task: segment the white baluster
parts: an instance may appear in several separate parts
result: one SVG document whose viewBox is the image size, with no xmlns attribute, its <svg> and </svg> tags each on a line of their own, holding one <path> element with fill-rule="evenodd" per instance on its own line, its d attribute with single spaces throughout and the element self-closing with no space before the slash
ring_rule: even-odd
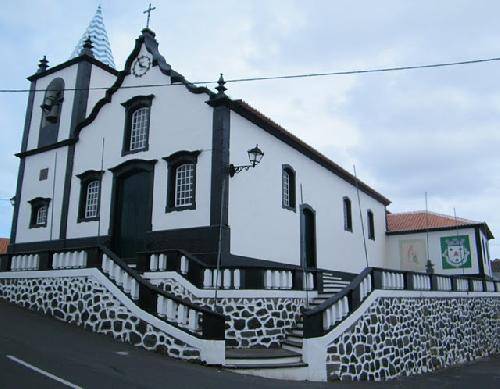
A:
<svg viewBox="0 0 500 389">
<path fill-rule="evenodd" d="M 382 288 L 385 289 L 387 288 L 387 281 L 386 272 L 382 272 Z"/>
<path fill-rule="evenodd" d="M 181 265 L 180 269 L 182 274 L 187 274 L 188 272 L 188 261 L 185 256 L 182 256 L 181 259 Z"/>
<path fill-rule="evenodd" d="M 270 270 L 266 270 L 265 277 L 265 289 L 272 289 L 272 272 Z"/>
<path fill-rule="evenodd" d="M 177 323 L 182 326 L 183 325 L 185 325 L 187 321 L 187 308 L 185 305 L 181 304 L 178 305 L 177 314 Z"/>
<path fill-rule="evenodd" d="M 231 271 L 228 269 L 224 269 L 223 274 L 223 285 L 224 289 L 229 289 L 231 286 Z"/>
<path fill-rule="evenodd" d="M 234 284 L 234 288 L 238 290 L 239 288 L 240 290 L 240 270 L 235 268 L 233 276 Z"/>
<path fill-rule="evenodd" d="M 278 271 L 273 271 L 273 285 L 274 289 L 279 289 L 280 287 L 280 272 Z"/>
<path fill-rule="evenodd" d="M 211 288 L 213 287 L 212 272 L 210 269 L 205 269 L 204 272 L 203 287 L 206 288 Z"/>
<path fill-rule="evenodd" d="M 308 273 L 308 284 L 309 290 L 313 290 L 314 288 L 314 277 L 313 273 Z"/>
<path fill-rule="evenodd" d="M 342 301 L 344 314 L 345 316 L 348 315 L 349 311 L 349 306 L 348 299 L 347 297 L 343 297 Z"/>
<path fill-rule="evenodd" d="M 162 317 L 165 315 L 164 308 L 164 296 L 160 295 L 158 295 L 157 298 L 157 314 Z"/>
<path fill-rule="evenodd" d="M 293 287 L 293 275 L 292 271 L 288 271 L 288 283 L 287 285 L 288 289 L 292 289 Z"/>
<path fill-rule="evenodd" d="M 323 327 L 324 331 L 327 331 L 331 326 L 332 319 L 331 316 L 331 311 L 330 309 L 326 309 L 324 312 L 323 317 Z"/>
<path fill-rule="evenodd" d="M 337 312 L 336 313 L 338 320 L 341 320 L 343 318 L 344 314 L 343 309 L 343 305 L 341 300 L 339 300 L 336 304 L 337 308 Z"/>
<path fill-rule="evenodd" d="M 176 317 L 177 309 L 177 305 L 173 300 L 167 299 L 167 303 L 166 308 L 167 319 L 170 321 L 174 321 Z"/>
<path fill-rule="evenodd" d="M 150 271 L 157 271 L 158 267 L 158 255 L 156 254 L 152 254 L 150 257 Z"/>
<path fill-rule="evenodd" d="M 139 299 L 139 283 L 134 279 L 132 279 L 132 289 L 131 291 L 132 299 L 135 300 Z"/>
<path fill-rule="evenodd" d="M 159 257 L 159 270 L 161 271 L 165 271 L 167 268 L 167 256 L 164 254 L 160 254 Z"/>
<path fill-rule="evenodd" d="M 217 282 L 217 287 L 220 288 L 221 286 L 222 276 L 222 272 L 219 268 L 218 272 L 217 270 L 214 270 L 214 274 L 218 274 L 217 275 L 217 280 L 216 284 Z M 215 275 L 214 276 L 215 279 Z"/>
<path fill-rule="evenodd" d="M 197 332 L 199 329 L 198 321 L 199 323 L 198 317 L 198 313 L 197 311 L 193 309 L 189 309 L 189 329 L 194 332 Z"/>
</svg>

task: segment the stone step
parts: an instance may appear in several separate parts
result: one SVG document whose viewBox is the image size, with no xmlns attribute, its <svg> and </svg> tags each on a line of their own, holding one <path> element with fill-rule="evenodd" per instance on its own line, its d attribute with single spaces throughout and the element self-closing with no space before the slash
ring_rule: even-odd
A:
<svg viewBox="0 0 500 389">
<path fill-rule="evenodd" d="M 287 340 L 292 342 L 300 346 L 301 348 L 303 345 L 303 336 L 299 336 L 294 334 L 289 333 L 291 334 L 287 334 L 286 339 Z"/>
<path fill-rule="evenodd" d="M 293 328 L 289 330 L 287 330 L 287 334 L 289 334 L 291 336 L 302 338 L 303 338 L 303 329 L 302 327 L 300 328 Z"/>
<path fill-rule="evenodd" d="M 287 349 L 279 348 L 281 349 L 226 349 L 226 357 L 225 366 L 229 368 L 242 369 L 263 368 L 282 367 L 290 365 L 294 365 L 302 363 L 302 358 L 301 354 Z"/>
<path fill-rule="evenodd" d="M 287 338 L 283 341 L 282 346 L 282 347 L 288 350 L 289 350 L 301 353 L 302 351 L 302 342 L 298 342 Z"/>
</svg>

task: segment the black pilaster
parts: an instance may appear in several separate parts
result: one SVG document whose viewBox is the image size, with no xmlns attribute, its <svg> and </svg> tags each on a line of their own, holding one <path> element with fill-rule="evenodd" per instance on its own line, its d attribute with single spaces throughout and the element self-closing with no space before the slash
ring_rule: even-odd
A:
<svg viewBox="0 0 500 389">
<path fill-rule="evenodd" d="M 478 270 L 479 274 L 483 276 L 485 275 L 485 271 L 483 262 L 482 241 L 481 235 L 479 227 L 475 227 L 475 239 L 476 247 L 478 262 Z M 471 262 L 472 260 L 472 254 L 471 256 Z"/>
<path fill-rule="evenodd" d="M 15 202 L 12 223 L 10 241 L 11 244 L 15 243 L 16 239 L 19 209 L 21 198 L 22 185 L 24 177 L 25 167 L 25 158 L 21 156 L 19 166 L 15 198 Z M 21 148 L 21 152 L 25 152 L 27 149 L 29 134 L 29 130 L 31 125 L 32 113 L 33 109 L 36 85 L 36 80 L 31 82 L 26 113 L 25 118 L 25 122 L 22 140 Z"/>
<path fill-rule="evenodd" d="M 211 178 L 210 217 L 210 226 L 223 226 L 225 231 L 222 235 L 222 250 L 223 254 L 229 253 L 229 245 L 228 220 L 229 182 L 228 168 L 229 164 L 230 117 L 229 99 L 224 95 L 219 95 L 207 102 L 214 108 L 213 116 L 212 155 Z"/>
<path fill-rule="evenodd" d="M 74 138 L 76 126 L 85 118 L 87 107 L 92 66 L 93 65 L 89 62 L 85 60 L 78 64 L 76 81 L 75 86 L 76 89 L 73 104 L 71 120 L 70 134 L 69 138 Z M 70 199 L 71 181 L 73 173 L 73 169 L 75 149 L 75 144 L 73 143 L 68 146 L 68 148 L 63 193 L 60 226 L 60 239 L 66 239 L 67 233 L 67 227 L 68 211 Z"/>
</svg>

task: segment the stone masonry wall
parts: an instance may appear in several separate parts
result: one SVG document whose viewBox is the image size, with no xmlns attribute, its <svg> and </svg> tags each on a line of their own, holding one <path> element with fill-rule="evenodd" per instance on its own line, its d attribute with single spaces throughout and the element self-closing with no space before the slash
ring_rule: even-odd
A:
<svg viewBox="0 0 500 389">
<path fill-rule="evenodd" d="M 466 298 L 379 298 L 370 306 L 360 319 L 328 346 L 327 363 L 328 380 L 359 381 L 357 380 L 382 380 L 432 371 L 448 366 L 473 360 L 500 352 L 500 298 L 488 297 Z"/>
<path fill-rule="evenodd" d="M 58 278 L 0 279 L 0 299 L 13 303 L 38 312 L 53 316 L 59 320 L 78 325 L 93 332 L 102 333 L 113 337 L 117 340 L 174 357 L 189 360 L 200 360 L 199 350 L 184 343 L 141 319 L 136 316 L 104 287 L 91 277 L 65 277 Z"/>
<path fill-rule="evenodd" d="M 292 328 L 300 317 L 300 309 L 305 303 L 305 299 L 297 298 L 265 298 L 253 297 L 251 298 L 220 298 L 218 303 L 226 318 L 226 346 L 236 348 L 278 348 L 285 337 L 286 330 Z M 153 282 L 163 289 L 171 292 L 180 297 L 188 299 L 194 303 L 213 309 L 213 299 L 207 298 L 197 298 L 173 279 L 164 279 Z"/>
</svg>

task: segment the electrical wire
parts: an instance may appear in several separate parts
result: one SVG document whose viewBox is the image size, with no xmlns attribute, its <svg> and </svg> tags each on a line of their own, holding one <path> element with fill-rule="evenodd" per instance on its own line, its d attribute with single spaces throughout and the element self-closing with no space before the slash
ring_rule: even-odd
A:
<svg viewBox="0 0 500 389">
<path fill-rule="evenodd" d="M 258 77 L 238 78 L 225 80 L 226 83 L 235 83 L 261 81 L 291 79 L 319 77 L 376 73 L 403 71 L 422 69 L 437 68 L 470 65 L 491 62 L 500 61 L 500 57 L 495 57 L 491 58 L 484 58 L 461 61 L 453 62 L 447 62 L 430 64 L 394 67 L 338 71 L 289 75 L 268 76 Z M 140 85 L 122 86 L 118 89 L 132 89 L 156 87 L 182 86 L 185 83 L 176 82 L 174 83 L 165 83 Z M 89 88 L 65 88 L 64 91 L 95 90 L 106 90 L 111 87 L 93 87 Z M 30 92 L 30 89 L 0 89 L 0 93 L 23 93 Z M 218 81 L 197 81 L 195 82 L 188 82 L 188 84 L 195 85 L 205 85 L 216 84 Z M 34 89 L 33 92 L 45 92 L 47 89 Z"/>
</svg>

